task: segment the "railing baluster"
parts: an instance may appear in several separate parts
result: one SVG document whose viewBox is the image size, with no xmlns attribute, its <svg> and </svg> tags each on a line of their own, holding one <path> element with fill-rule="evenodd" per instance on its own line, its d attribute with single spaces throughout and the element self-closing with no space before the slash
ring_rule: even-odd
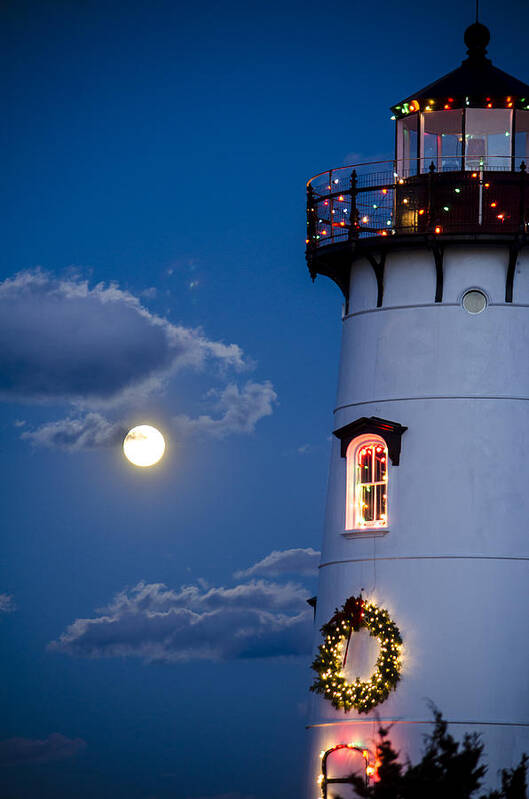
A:
<svg viewBox="0 0 529 799">
<path fill-rule="evenodd" d="M 335 228 L 335 219 L 334 221 L 335 213 L 333 191 L 334 187 L 333 182 L 333 175 L 332 170 L 329 174 L 329 188 L 330 196 L 329 201 L 330 233 L 331 242 L 335 241 L 334 240 Z"/>
<path fill-rule="evenodd" d="M 521 232 L 527 232 L 526 207 L 526 201 L 527 171 L 527 167 L 525 161 L 522 161 L 520 167 L 521 174 L 520 179 L 520 228 Z"/>
<path fill-rule="evenodd" d="M 433 227 L 433 182 L 435 170 L 435 165 L 433 161 L 432 161 L 429 167 L 428 178 L 427 216 L 427 226 L 430 231 Z"/>
<path fill-rule="evenodd" d="M 359 231 L 359 216 L 357 206 L 357 173 L 354 168 L 351 173 L 350 182 L 351 203 L 350 218 L 349 239 L 357 239 Z"/>
<path fill-rule="evenodd" d="M 483 159 L 480 159 L 479 182 L 479 188 L 478 211 L 478 224 L 481 228 L 483 221 L 483 184 L 484 164 Z"/>
</svg>

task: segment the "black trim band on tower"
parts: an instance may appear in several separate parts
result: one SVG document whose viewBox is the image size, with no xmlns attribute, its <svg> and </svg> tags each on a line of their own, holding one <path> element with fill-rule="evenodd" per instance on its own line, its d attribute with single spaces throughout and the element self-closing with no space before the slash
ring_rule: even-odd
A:
<svg viewBox="0 0 529 799">
<path fill-rule="evenodd" d="M 347 425 L 332 432 L 341 441 L 341 457 L 346 457 L 347 449 L 351 441 L 359 435 L 372 433 L 377 435 L 384 439 L 388 448 L 388 455 L 393 465 L 399 465 L 401 446 L 401 439 L 402 435 L 408 428 L 399 423 L 390 421 L 376 417 L 362 417 Z"/>
<path fill-rule="evenodd" d="M 377 291 L 377 308 L 383 307 L 385 255 L 392 251 L 411 249 L 427 249 L 433 254 L 435 268 L 435 303 L 443 303 L 443 263 L 448 247 L 462 246 L 469 247 L 491 247 L 508 249 L 509 253 L 505 281 L 505 303 L 512 303 L 517 260 L 523 248 L 529 247 L 529 235 L 525 233 L 501 235 L 445 235 L 442 240 L 428 236 L 396 236 L 373 240 L 366 239 L 356 242 L 342 242 L 328 245 L 317 250 L 307 250 L 307 259 L 313 281 L 317 275 L 327 276 L 337 284 L 343 293 L 348 313 L 350 269 L 353 263 L 362 258 L 366 258 L 370 264 L 376 277 Z"/>
</svg>

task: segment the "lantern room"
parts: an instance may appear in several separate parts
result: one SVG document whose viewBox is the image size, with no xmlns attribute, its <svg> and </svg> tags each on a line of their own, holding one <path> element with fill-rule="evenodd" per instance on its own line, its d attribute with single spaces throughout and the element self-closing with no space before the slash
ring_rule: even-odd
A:
<svg viewBox="0 0 529 799">
<path fill-rule="evenodd" d="M 464 32 L 468 55 L 459 68 L 392 107 L 396 123 L 396 150 L 397 172 L 404 177 L 426 172 L 433 166 L 436 172 L 464 170 L 472 171 L 481 169 L 507 171 L 519 169 L 523 161 L 529 162 L 529 86 L 492 65 L 486 54 L 490 36 L 488 29 L 477 21 Z"/>
<path fill-rule="evenodd" d="M 382 306 L 384 289 L 384 259 L 391 248 L 428 245 L 434 254 L 436 271 L 435 302 L 441 302 L 443 295 L 442 261 L 445 243 L 455 242 L 472 244 L 478 237 L 501 245 L 510 244 L 504 301 L 511 302 L 517 254 L 529 241 L 529 85 L 495 67 L 486 55 L 490 34 L 485 26 L 477 21 L 465 30 L 466 57 L 458 68 L 392 107 L 395 124 L 395 159 L 387 162 L 374 161 L 329 169 L 311 178 L 307 184 L 307 215 L 306 258 L 312 278 L 321 273 L 330 277 L 341 287 L 347 303 L 351 258 L 368 257 L 375 272 L 378 293 L 377 306 Z"/>
</svg>

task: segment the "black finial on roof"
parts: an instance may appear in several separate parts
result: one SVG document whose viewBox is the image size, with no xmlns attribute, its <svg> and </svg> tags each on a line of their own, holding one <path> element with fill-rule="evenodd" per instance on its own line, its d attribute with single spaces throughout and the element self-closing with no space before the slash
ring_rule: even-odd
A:
<svg viewBox="0 0 529 799">
<path fill-rule="evenodd" d="M 486 60 L 487 46 L 490 40 L 490 32 L 486 26 L 476 21 L 465 30 L 464 39 L 468 49 L 468 60 L 476 61 L 477 60 Z"/>
</svg>

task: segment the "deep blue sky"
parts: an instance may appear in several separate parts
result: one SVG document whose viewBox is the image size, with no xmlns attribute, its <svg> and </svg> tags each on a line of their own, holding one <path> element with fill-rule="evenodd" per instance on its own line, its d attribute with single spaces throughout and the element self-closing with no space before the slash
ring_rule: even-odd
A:
<svg viewBox="0 0 529 799">
<path fill-rule="evenodd" d="M 457 66 L 464 56 L 463 31 L 472 20 L 473 1 L 418 4 L 335 2 L 200 3 L 13 0 L 2 5 L 3 163 L 0 311 L 0 364 L 2 500 L 0 559 L 0 634 L 2 642 L 0 741 L 0 799 L 262 799 L 298 796 L 305 746 L 304 715 L 308 699 L 310 622 L 302 607 L 317 586 L 300 552 L 277 568 L 234 577 L 274 551 L 319 549 L 339 348 L 341 297 L 330 281 L 311 284 L 304 262 L 304 182 L 309 176 L 334 165 L 392 156 L 393 133 L 388 106 Z M 482 19 L 493 30 L 489 53 L 497 65 L 527 82 L 528 3 L 483 1 Z M 121 429 L 144 421 L 158 424 L 168 437 L 168 454 L 160 466 L 146 473 L 127 466 L 120 453 Z M 238 631 L 257 624 L 246 646 L 235 645 Z"/>
</svg>

